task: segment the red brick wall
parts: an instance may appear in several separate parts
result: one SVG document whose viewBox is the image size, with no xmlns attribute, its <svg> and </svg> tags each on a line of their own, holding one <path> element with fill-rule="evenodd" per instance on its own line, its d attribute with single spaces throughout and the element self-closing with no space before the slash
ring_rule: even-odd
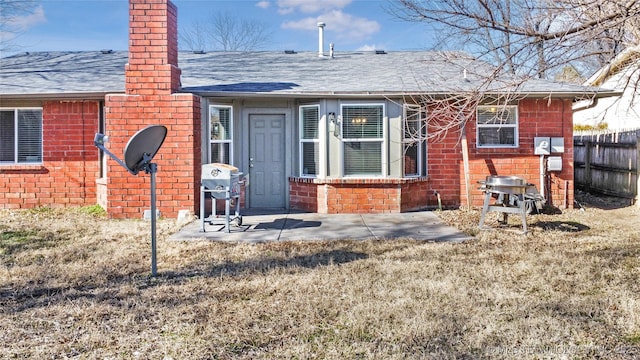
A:
<svg viewBox="0 0 640 360">
<path fill-rule="evenodd" d="M 95 101 L 48 101 L 43 103 L 43 165 L 13 165 L 0 167 L 0 206 L 4 208 L 31 208 L 41 206 L 59 207 L 91 205 L 96 204 L 95 180 L 98 174 L 98 151 L 93 144 L 93 138 L 98 128 L 99 114 L 99 103 Z"/>
<path fill-rule="evenodd" d="M 313 183 L 313 179 L 298 178 L 300 179 L 289 178 L 289 193 L 290 203 L 289 205 L 291 209 L 302 210 L 310 212 L 319 212 L 320 204 L 325 204 L 324 197 L 320 198 L 318 197 L 318 193 L 322 194 L 325 186 Z"/>
<path fill-rule="evenodd" d="M 438 139 L 429 139 L 427 147 L 427 174 L 429 179 L 427 196 L 428 206 L 433 207 L 438 206 L 436 193 L 440 194 L 443 207 L 458 207 L 461 203 L 460 184 L 458 180 L 462 174 L 460 164 L 462 160 L 461 147 L 459 140 L 459 133 L 455 131 L 450 131 L 446 136 Z M 428 129 L 428 133 L 433 133 L 435 129 Z"/>
<path fill-rule="evenodd" d="M 122 154 L 127 141 L 137 131 L 151 124 L 165 125 L 168 129 L 167 138 L 153 161 L 158 165 L 157 182 L 157 204 L 162 216 L 175 217 L 180 209 L 195 212 L 199 207 L 199 187 L 201 156 L 201 107 L 200 98 L 194 95 L 175 93 L 180 87 L 180 71 L 177 65 L 177 10 L 171 2 L 166 0 L 130 0 L 130 20 L 129 63 L 126 67 L 126 93 L 122 95 L 110 95 L 106 97 L 105 109 L 106 119 L 106 133 L 110 136 L 109 149 L 115 154 Z M 108 161 L 107 211 L 113 218 L 132 218 L 141 217 L 144 210 L 150 208 L 150 176 L 146 174 L 132 175 L 114 161 Z"/>
<path fill-rule="evenodd" d="M 177 8 L 169 0 L 129 0 L 129 25 L 130 29 L 129 40 L 129 61 L 125 68 L 126 76 L 126 94 L 152 95 L 159 92 L 174 93 L 180 89 L 180 71 L 178 67 Z"/>
<path fill-rule="evenodd" d="M 200 99 L 196 96 L 189 94 L 134 96 L 126 95 L 107 95 L 105 111 L 107 122 L 106 133 L 111 137 L 107 147 L 116 155 L 122 154 L 129 138 L 137 131 L 151 124 L 163 125 L 167 127 L 167 137 L 153 161 L 158 165 L 156 194 L 158 207 L 162 216 L 176 217 L 179 210 L 188 210 L 193 213 L 199 206 L 199 172 L 201 160 L 200 137 Z M 108 160 L 107 165 L 107 210 L 110 216 L 116 218 L 134 218 L 141 217 L 144 210 L 150 208 L 150 176 L 143 173 L 133 176 L 113 160 Z"/>
<path fill-rule="evenodd" d="M 400 207 L 402 212 L 421 210 L 425 209 L 430 206 L 429 201 L 429 182 L 425 180 L 403 183 L 400 188 L 401 194 L 401 202 Z"/>
<path fill-rule="evenodd" d="M 472 206 L 482 206 L 483 195 L 478 189 L 478 181 L 484 180 L 489 175 L 512 175 L 522 177 L 540 189 L 540 155 L 534 155 L 534 136 L 565 137 L 564 153 L 555 155 L 561 155 L 563 160 L 563 171 L 558 173 L 549 173 L 546 187 L 550 188 L 551 194 L 549 201 L 552 206 L 572 208 L 574 199 L 573 186 L 573 142 L 571 100 L 526 99 L 519 102 L 519 147 L 511 149 L 484 149 L 476 147 L 476 123 L 467 124 L 466 131 L 468 142 L 469 154 Z M 443 141 L 433 141 L 429 142 L 428 158 L 429 174 L 431 189 L 440 192 L 445 206 L 467 205 L 464 171 L 459 133 L 451 131 Z M 565 193 L 565 181 L 569 191 Z"/>
</svg>

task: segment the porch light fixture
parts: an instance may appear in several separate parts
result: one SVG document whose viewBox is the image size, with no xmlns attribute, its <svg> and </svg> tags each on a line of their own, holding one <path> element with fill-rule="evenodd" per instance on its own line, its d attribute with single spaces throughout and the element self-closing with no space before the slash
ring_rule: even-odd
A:
<svg viewBox="0 0 640 360">
<path fill-rule="evenodd" d="M 338 120 L 336 119 L 336 115 L 334 112 L 330 112 L 329 114 L 328 112 L 329 128 L 330 132 L 333 132 L 334 136 L 339 137 L 340 135 L 340 124 Z"/>
</svg>

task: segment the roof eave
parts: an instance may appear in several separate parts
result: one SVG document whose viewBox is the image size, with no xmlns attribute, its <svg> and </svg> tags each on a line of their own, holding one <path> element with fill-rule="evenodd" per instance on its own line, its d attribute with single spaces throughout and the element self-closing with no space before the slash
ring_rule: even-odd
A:
<svg viewBox="0 0 640 360">
<path fill-rule="evenodd" d="M 121 91 L 109 91 L 107 92 L 84 92 L 62 93 L 46 93 L 24 94 L 19 93 L 7 94 L 0 94 L 0 100 L 70 100 L 76 100 L 80 99 L 85 100 L 104 100 L 106 95 L 111 94 L 117 94 L 124 93 Z"/>
<path fill-rule="evenodd" d="M 267 98 L 316 98 L 320 97 L 327 98 L 368 98 L 418 96 L 441 97 L 455 94 L 450 92 L 425 91 L 411 91 L 403 92 L 399 91 L 389 92 L 316 92 L 312 91 L 308 92 L 239 92 L 217 91 L 189 91 L 189 89 L 183 89 L 182 92 L 189 93 L 204 97 L 220 97 Z M 532 92 L 510 93 L 519 97 L 530 98 L 559 98 L 584 99 L 612 97 L 622 95 L 621 91 L 606 90 L 608 91 L 582 92 Z M 485 96 L 502 96 L 506 93 L 500 92 L 486 92 Z"/>
</svg>

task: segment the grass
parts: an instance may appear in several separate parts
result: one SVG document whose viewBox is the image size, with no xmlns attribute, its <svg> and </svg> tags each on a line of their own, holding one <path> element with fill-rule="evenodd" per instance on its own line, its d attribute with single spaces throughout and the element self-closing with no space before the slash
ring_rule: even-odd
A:
<svg viewBox="0 0 640 360">
<path fill-rule="evenodd" d="M 167 237 L 178 229 L 175 221 L 164 219 L 158 222 L 158 278 L 150 277 L 149 222 L 135 220 L 118 222 L 88 211 L 37 210 L 33 211 L 0 211 L 0 336 L 1 358 L 224 359 L 285 358 L 371 359 L 584 358 L 624 359 L 640 356 L 640 231 L 636 226 L 639 210 L 632 207 L 604 209 L 589 206 L 585 211 L 573 210 L 554 215 L 530 215 L 528 235 L 521 235 L 515 219 L 500 230 L 477 232 L 478 211 L 438 211 L 443 220 L 477 236 L 475 240 L 462 243 L 431 243 L 402 239 L 387 241 L 279 242 L 256 244 L 169 241 Z"/>
</svg>

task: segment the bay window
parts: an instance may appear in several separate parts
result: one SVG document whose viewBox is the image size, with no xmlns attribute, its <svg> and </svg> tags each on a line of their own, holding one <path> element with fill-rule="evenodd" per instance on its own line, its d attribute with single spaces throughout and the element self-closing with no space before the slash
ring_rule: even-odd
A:
<svg viewBox="0 0 640 360">
<path fill-rule="evenodd" d="M 426 111 L 420 105 L 410 104 L 405 104 L 403 111 L 403 173 L 405 177 L 421 176 L 425 175 L 426 169 L 425 163 L 426 153 L 425 149 L 427 132 L 426 119 Z"/>
<path fill-rule="evenodd" d="M 384 106 L 382 104 L 341 105 L 342 123 L 343 163 L 343 171 L 345 176 L 383 176 L 383 170 L 382 166 L 383 154 L 384 130 Z"/>
<path fill-rule="evenodd" d="M 320 109 L 318 105 L 301 106 L 299 115 L 300 127 L 299 125 L 300 133 L 299 137 L 300 141 L 299 147 L 300 157 L 299 172 L 301 176 L 310 177 L 314 177 L 318 176 L 320 170 L 319 157 L 319 148 L 320 144 L 319 133 L 319 113 Z"/>
</svg>

